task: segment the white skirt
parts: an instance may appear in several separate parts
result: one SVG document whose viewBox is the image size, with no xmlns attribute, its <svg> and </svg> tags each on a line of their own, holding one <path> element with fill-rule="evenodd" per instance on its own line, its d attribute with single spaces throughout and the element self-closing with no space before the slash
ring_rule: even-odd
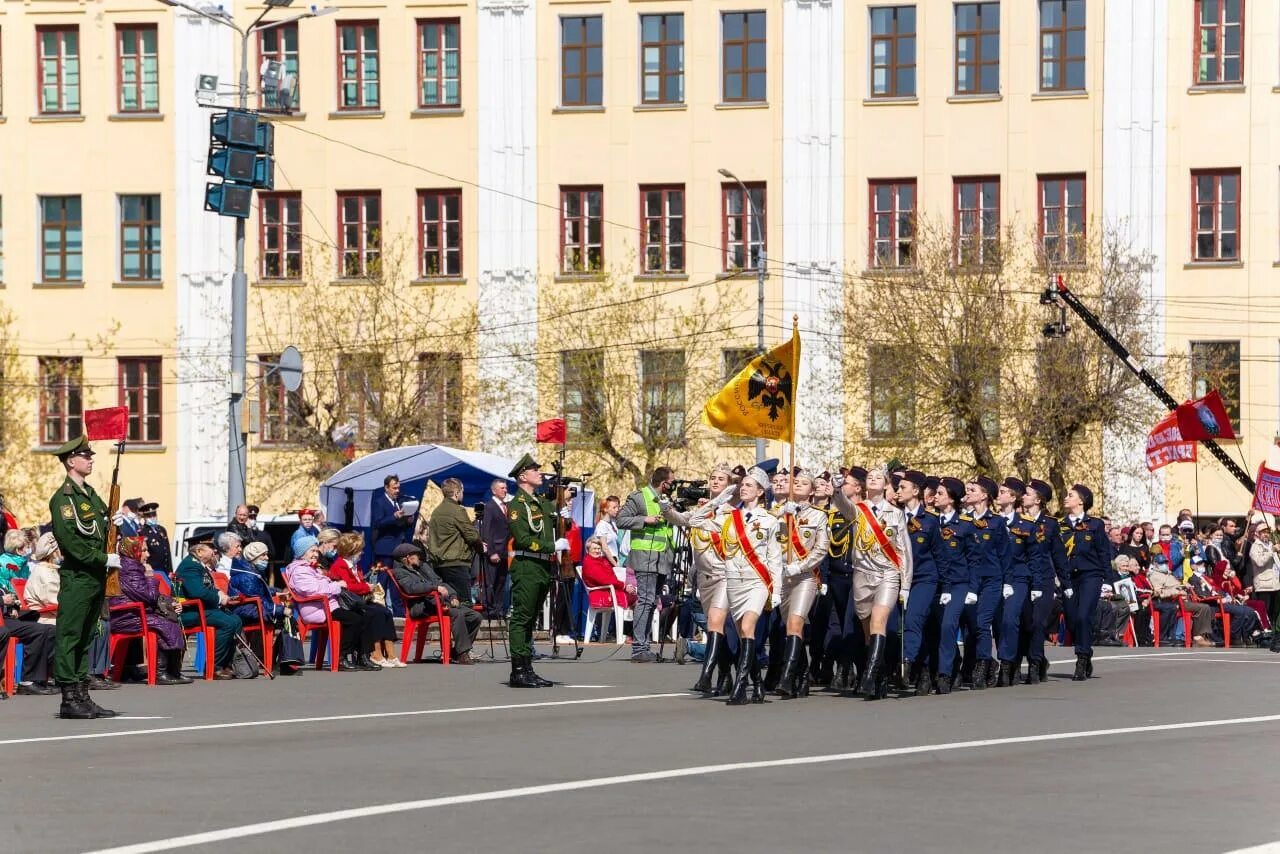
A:
<svg viewBox="0 0 1280 854">
<path fill-rule="evenodd" d="M 801 616 L 807 622 L 818 593 L 818 583 L 812 573 L 807 573 L 783 579 L 781 613 L 784 619 L 794 616 Z"/>
<path fill-rule="evenodd" d="M 726 569 L 726 593 L 729 608 L 735 620 L 739 620 L 748 613 L 760 616 L 769 599 L 769 589 L 758 574 L 750 567 L 741 568 L 731 564 Z"/>
<path fill-rule="evenodd" d="M 714 608 L 724 610 L 728 609 L 727 583 L 723 564 L 712 565 L 700 562 L 697 575 L 697 587 L 699 600 L 703 609 L 704 613 Z"/>
</svg>

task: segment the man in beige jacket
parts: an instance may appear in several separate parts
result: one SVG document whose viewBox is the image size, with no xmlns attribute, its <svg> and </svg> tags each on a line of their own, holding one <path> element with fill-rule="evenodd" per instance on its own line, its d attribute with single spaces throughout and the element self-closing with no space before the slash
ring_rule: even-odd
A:
<svg viewBox="0 0 1280 854">
<path fill-rule="evenodd" d="M 1177 600 L 1190 594 L 1190 588 L 1178 582 L 1169 571 L 1166 563 L 1158 560 L 1150 566 L 1147 576 L 1153 590 L 1153 606 L 1160 614 L 1162 620 L 1161 631 L 1161 643 L 1172 638 L 1178 613 Z M 1184 606 L 1192 617 L 1192 633 L 1194 646 L 1211 647 L 1215 644 L 1208 636 L 1212 627 L 1212 612 L 1209 605 L 1184 599 Z"/>
</svg>

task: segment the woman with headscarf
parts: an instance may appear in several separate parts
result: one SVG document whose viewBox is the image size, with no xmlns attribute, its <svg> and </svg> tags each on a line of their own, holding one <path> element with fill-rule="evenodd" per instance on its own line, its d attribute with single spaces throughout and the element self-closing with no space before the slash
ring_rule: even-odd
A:
<svg viewBox="0 0 1280 854">
<path fill-rule="evenodd" d="M 146 630 L 156 635 L 159 660 L 157 664 L 157 685 L 189 684 L 192 680 L 182 675 L 181 668 L 186 643 L 179 617 L 182 609 L 180 602 L 160 592 L 158 579 L 152 569 L 142 561 L 146 551 L 145 541 L 139 537 L 121 538 L 118 546 L 121 562 L 119 573 L 121 594 L 110 599 L 109 605 L 114 606 L 135 602 L 143 604 L 146 615 Z M 111 631 L 119 633 L 137 633 L 142 629 L 136 608 L 111 613 Z"/>
</svg>

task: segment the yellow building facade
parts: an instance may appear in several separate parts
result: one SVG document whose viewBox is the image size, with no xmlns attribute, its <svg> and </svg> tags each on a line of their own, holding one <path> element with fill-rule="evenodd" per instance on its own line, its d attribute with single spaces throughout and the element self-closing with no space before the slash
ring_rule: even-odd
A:
<svg viewBox="0 0 1280 854">
<path fill-rule="evenodd" d="M 626 424 L 679 423 L 689 438 L 667 456 L 684 468 L 752 452 L 697 428 L 695 388 L 659 357 L 682 342 L 650 340 L 598 305 L 625 294 L 639 317 L 678 317 L 714 288 L 732 300 L 690 364 L 715 381 L 756 338 L 755 264 L 765 255 L 765 337 L 780 340 L 796 314 L 806 343 L 799 419 L 802 460 L 825 466 L 867 451 L 869 389 L 846 364 L 859 331 L 842 310 L 842 293 L 870 269 L 896 263 L 910 237 L 901 224 L 923 216 L 962 231 L 978 252 L 989 230 L 1022 229 L 1061 246 L 1085 223 L 1122 231 L 1153 262 L 1146 278 L 1165 354 L 1186 354 L 1201 385 L 1237 382 L 1243 457 L 1254 465 L 1273 440 L 1280 403 L 1280 335 L 1269 332 L 1280 251 L 1280 158 L 1277 154 L 1280 10 L 1266 3 L 1169 3 L 1148 0 L 874 4 L 836 0 L 420 0 L 408 3 L 359 3 L 250 36 L 252 105 L 279 108 L 257 89 L 263 60 L 276 60 L 299 81 L 291 114 L 276 117 L 275 189 L 258 193 L 247 225 L 251 360 L 296 343 L 315 382 L 352 383 L 337 333 L 288 325 L 279 318 L 309 288 L 359 289 L 391 274 L 404 311 L 468 333 L 444 349 L 421 348 L 423 399 L 459 410 L 423 436 L 517 456 L 531 445 L 534 421 L 563 414 L 580 427 L 585 399 L 547 333 L 546 306 L 583 302 L 582 325 L 608 320 L 614 349 L 635 351 L 618 441 L 635 446 Z M 42 429 L 73 383 L 38 380 L 53 358 L 82 357 L 81 407 L 115 404 L 140 384 L 158 403 L 158 441 L 140 440 L 126 471 L 169 521 L 222 514 L 227 490 L 226 367 L 233 248 L 230 220 L 202 212 L 209 109 L 233 104 L 239 37 L 207 16 L 141 1 L 1 3 L 3 303 L 18 318 L 16 354 L 26 377 L 11 416 Z M 1203 515 L 1239 510 L 1245 494 L 1211 461 L 1177 468 L 1148 479 L 1119 473 L 1142 446 L 1134 437 L 1110 437 L 1104 494 L 1115 512 L 1152 516 L 1193 503 Z M 291 451 L 286 398 L 268 381 L 249 390 L 249 497 L 278 513 L 311 495 L 314 483 L 297 477 L 284 489 L 255 468 Z M 67 275 L 70 213 L 61 200 L 78 197 L 82 271 Z M 252 3 L 226 12 L 245 26 L 264 10 Z M 572 468 L 595 468 L 579 441 Z M 356 330 L 366 318 L 333 317 L 335 327 Z M 350 421 L 361 431 L 368 412 L 354 406 Z M 627 486 L 620 470 L 606 485 Z"/>
</svg>

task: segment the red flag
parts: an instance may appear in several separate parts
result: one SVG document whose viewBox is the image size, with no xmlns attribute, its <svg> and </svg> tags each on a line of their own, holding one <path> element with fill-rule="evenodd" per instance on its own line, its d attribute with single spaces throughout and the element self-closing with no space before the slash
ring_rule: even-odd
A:
<svg viewBox="0 0 1280 854">
<path fill-rule="evenodd" d="M 1199 399 L 1179 405 L 1176 411 L 1178 426 L 1183 438 L 1188 441 L 1200 441 L 1222 439 L 1230 440 L 1236 438 L 1231 421 L 1226 411 L 1219 392 L 1215 389 Z"/>
<path fill-rule="evenodd" d="M 1274 515 L 1280 514 L 1280 470 L 1269 469 L 1264 462 L 1260 466 L 1255 480 L 1256 486 L 1254 496 L 1253 507 Z"/>
<path fill-rule="evenodd" d="M 536 442 L 541 443 L 562 445 L 566 443 L 567 432 L 565 418 L 554 418 L 537 423 Z"/>
<path fill-rule="evenodd" d="M 127 438 L 128 428 L 128 408 L 121 406 L 85 411 L 83 417 L 86 433 L 86 438 L 91 441 L 107 440 L 116 441 L 122 441 Z"/>
<path fill-rule="evenodd" d="M 1154 471 L 1172 462 L 1196 462 L 1197 446 L 1195 442 L 1185 440 L 1179 429 L 1176 413 L 1171 413 L 1153 427 L 1148 436 L 1146 452 L 1146 460 L 1149 471 Z"/>
</svg>

